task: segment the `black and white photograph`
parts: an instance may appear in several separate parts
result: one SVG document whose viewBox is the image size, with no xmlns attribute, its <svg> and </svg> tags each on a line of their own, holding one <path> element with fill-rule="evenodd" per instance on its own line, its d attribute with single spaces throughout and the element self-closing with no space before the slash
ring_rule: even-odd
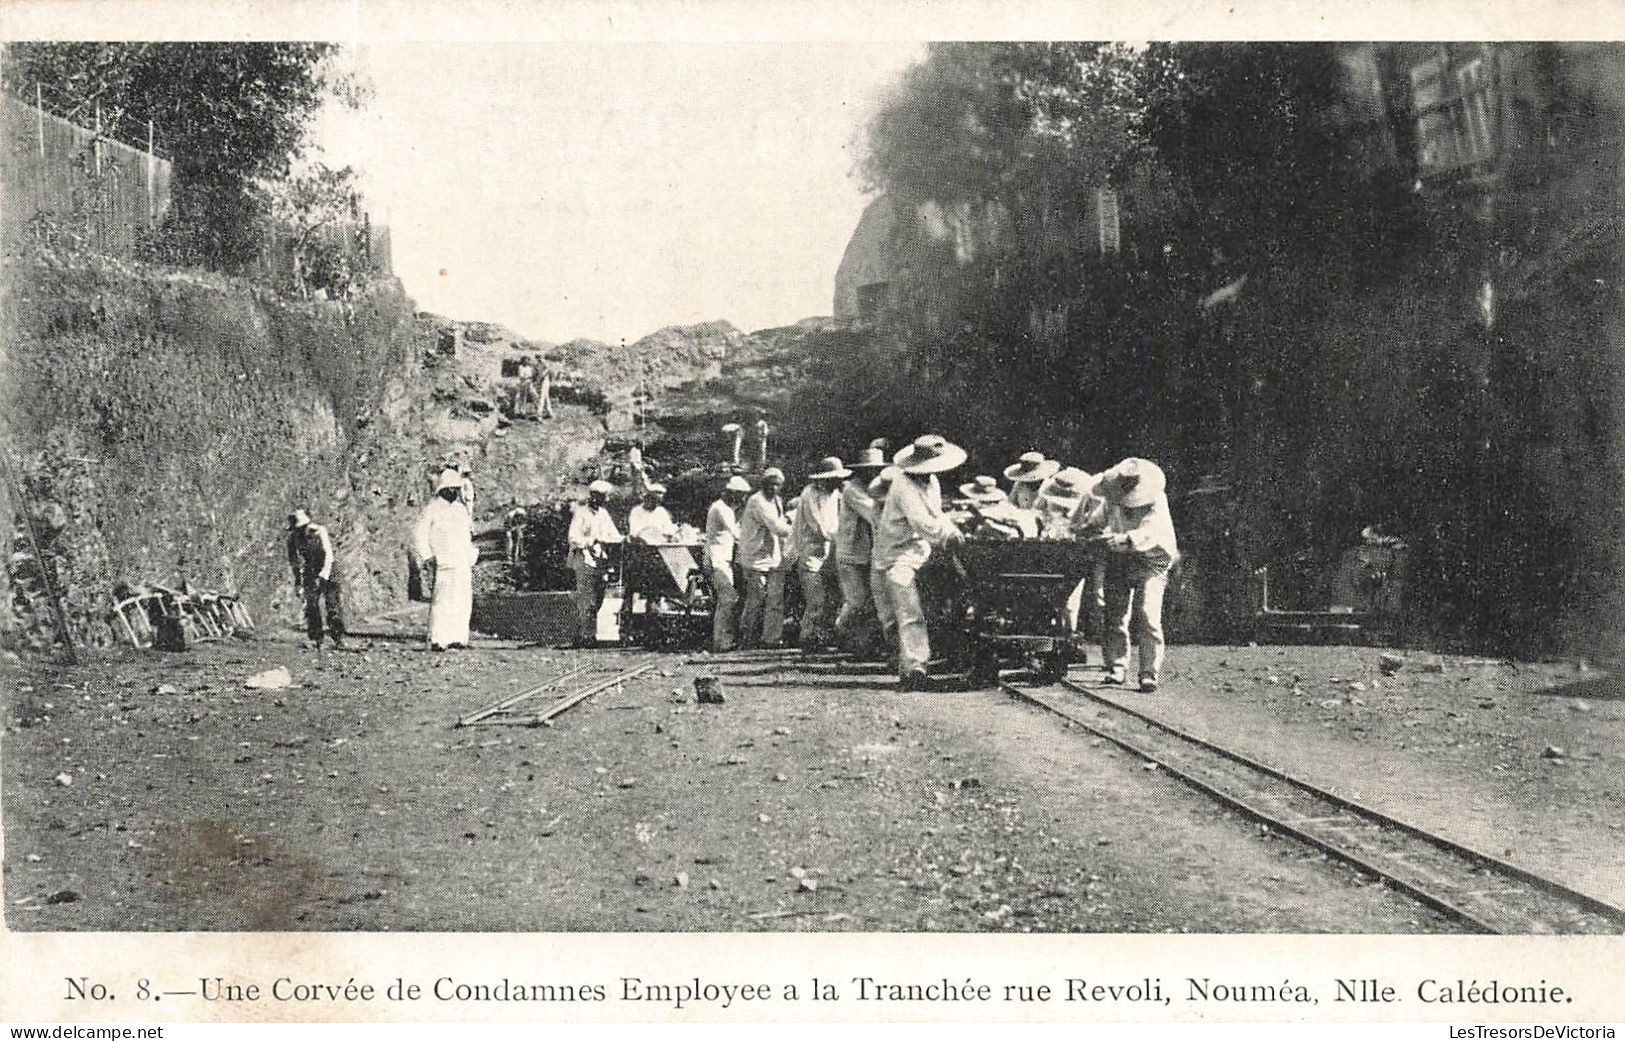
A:
<svg viewBox="0 0 1625 1041">
<path fill-rule="evenodd" d="M 506 41 L 493 39 L 11 40 L 3 48 L 3 594 L 0 598 L 4 929 L 9 933 L 612 933 L 1617 935 L 1625 930 L 1625 582 L 1625 286 L 1621 250 L 1625 45 L 1537 41 Z M 1538 1001 L 1532 972 L 1501 979 L 1505 1002 Z"/>
</svg>

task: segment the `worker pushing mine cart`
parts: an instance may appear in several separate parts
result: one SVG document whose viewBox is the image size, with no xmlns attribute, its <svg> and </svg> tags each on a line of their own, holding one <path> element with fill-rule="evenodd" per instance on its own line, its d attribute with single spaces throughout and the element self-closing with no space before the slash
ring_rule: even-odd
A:
<svg viewBox="0 0 1625 1041">
<path fill-rule="evenodd" d="M 1067 601 L 1076 586 L 1094 570 L 1095 552 L 1086 542 L 1028 539 L 984 540 L 971 539 L 943 548 L 920 574 L 933 632 L 941 632 L 954 669 L 968 671 L 972 683 L 980 685 L 996 681 L 1000 667 L 1013 664 L 1026 667 L 1045 682 L 1062 678 L 1075 658 L 1072 628 L 1068 619 Z"/>
<path fill-rule="evenodd" d="M 710 641 L 714 599 L 701 562 L 701 543 L 648 543 L 634 540 L 618 545 L 623 595 L 620 610 L 620 632 L 623 643 L 650 648 L 703 647 Z"/>
</svg>

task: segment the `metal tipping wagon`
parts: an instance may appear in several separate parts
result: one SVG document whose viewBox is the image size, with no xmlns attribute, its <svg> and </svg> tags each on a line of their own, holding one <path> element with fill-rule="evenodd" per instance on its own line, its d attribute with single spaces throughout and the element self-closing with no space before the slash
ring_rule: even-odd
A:
<svg viewBox="0 0 1625 1041">
<path fill-rule="evenodd" d="M 1017 540 L 969 540 L 938 550 L 920 575 L 933 642 L 946 651 L 951 666 L 969 673 L 972 684 L 993 683 L 1002 665 L 1021 664 L 1046 681 L 1062 678 L 1074 657 L 1073 633 L 1068 621 L 1067 601 L 1074 588 L 1092 572 L 1096 554 L 1087 542 L 1025 539 Z"/>
<path fill-rule="evenodd" d="M 701 563 L 702 544 L 663 544 L 628 541 L 619 546 L 619 570 L 623 590 L 619 618 L 621 642 L 648 648 L 704 647 L 710 639 L 714 604 L 712 592 Z"/>
</svg>

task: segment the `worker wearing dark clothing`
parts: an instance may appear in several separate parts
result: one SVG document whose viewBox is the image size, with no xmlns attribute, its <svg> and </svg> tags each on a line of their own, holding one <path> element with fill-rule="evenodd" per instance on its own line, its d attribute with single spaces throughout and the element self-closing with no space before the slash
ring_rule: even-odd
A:
<svg viewBox="0 0 1625 1041">
<path fill-rule="evenodd" d="M 345 629 L 342 614 L 340 588 L 335 572 L 335 558 L 331 538 L 326 528 L 314 522 L 301 508 L 289 516 L 288 557 L 296 589 L 304 595 L 307 633 L 309 639 L 319 647 L 323 637 L 325 612 L 325 627 L 334 647 L 342 647 Z"/>
</svg>

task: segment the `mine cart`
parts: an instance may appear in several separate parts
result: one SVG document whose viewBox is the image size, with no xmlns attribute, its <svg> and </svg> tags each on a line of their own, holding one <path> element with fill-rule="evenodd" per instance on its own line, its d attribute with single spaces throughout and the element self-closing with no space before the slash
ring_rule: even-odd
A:
<svg viewBox="0 0 1625 1041">
<path fill-rule="evenodd" d="M 620 609 L 620 632 L 623 643 L 650 648 L 677 647 L 704 647 L 710 639 L 713 610 L 712 592 L 701 563 L 703 549 L 701 544 L 654 544 L 631 540 L 619 545 L 619 571 L 624 593 Z"/>
<path fill-rule="evenodd" d="M 934 644 L 946 650 L 953 667 L 967 670 L 973 683 L 991 683 L 1005 664 L 1023 664 L 1044 680 L 1060 679 L 1073 659 L 1073 634 L 1068 623 L 1066 605 L 1072 590 L 1094 570 L 1095 552 L 1084 542 L 1023 539 L 1019 540 L 969 540 L 946 547 L 934 554 L 920 577 Z"/>
</svg>

